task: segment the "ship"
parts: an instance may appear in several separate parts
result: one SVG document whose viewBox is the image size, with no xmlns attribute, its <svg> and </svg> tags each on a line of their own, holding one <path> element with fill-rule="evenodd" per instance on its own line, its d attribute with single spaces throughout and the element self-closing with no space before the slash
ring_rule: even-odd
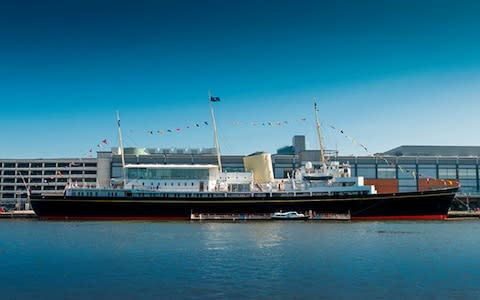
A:
<svg viewBox="0 0 480 300">
<path fill-rule="evenodd" d="M 125 164 L 119 115 L 117 119 L 123 170 L 123 178 L 113 182 L 107 187 L 86 187 L 70 182 L 63 193 L 44 193 L 31 195 L 30 202 L 39 219 L 71 220 L 193 220 L 204 219 L 203 216 L 210 216 L 214 219 L 270 219 L 285 212 L 296 212 L 304 215 L 306 219 L 317 220 L 325 216 L 348 216 L 348 220 L 442 220 L 447 218 L 448 211 L 459 187 L 456 183 L 429 190 L 392 193 L 378 193 L 374 185 L 365 185 L 363 176 L 352 176 L 350 165 L 325 158 L 316 103 L 315 108 L 316 127 L 320 146 L 320 164 L 315 165 L 311 162 L 307 162 L 285 178 L 274 178 L 270 153 L 263 152 L 255 153 L 244 157 L 244 172 L 226 172 L 222 171 L 213 107 L 210 102 L 217 154 L 217 164 L 196 165 L 176 164 Z"/>
<path fill-rule="evenodd" d="M 118 188 L 92 188 L 69 184 L 63 193 L 53 193 L 33 194 L 30 201 L 36 214 L 42 219 L 101 220 L 191 220 L 193 215 L 203 214 L 216 215 L 273 215 L 278 212 L 296 211 L 316 220 L 320 214 L 349 215 L 351 220 L 441 220 L 445 219 L 458 187 L 454 186 L 422 191 L 378 194 L 373 185 L 364 185 L 362 177 L 349 177 L 350 168 L 344 165 L 329 164 L 329 177 L 308 169 L 308 164 L 291 178 L 269 181 L 255 179 L 254 172 L 231 172 L 219 173 L 216 165 L 129 165 L 125 166 L 128 175 L 126 185 Z M 246 158 L 262 160 L 270 154 L 260 153 Z M 340 177 L 333 174 L 339 171 L 343 172 Z"/>
</svg>

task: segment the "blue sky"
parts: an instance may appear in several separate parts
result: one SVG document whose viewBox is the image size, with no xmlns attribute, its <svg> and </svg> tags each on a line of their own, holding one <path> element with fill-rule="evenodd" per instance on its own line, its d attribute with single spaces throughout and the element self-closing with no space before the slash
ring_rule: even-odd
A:
<svg viewBox="0 0 480 300">
<path fill-rule="evenodd" d="M 408 144 L 459 145 L 478 145 L 480 92 L 480 1 L 395 1 L 94 1 L 67 0 L 63 1 L 18 1 L 0 4 L 0 129 L 0 158 L 75 157 L 85 156 L 105 138 L 109 140 L 107 147 L 116 146 L 115 111 L 120 111 L 127 146 L 163 148 L 178 147 L 213 147 L 211 127 L 185 128 L 199 122 L 210 121 L 208 91 L 221 98 L 221 102 L 215 104 L 223 153 L 246 154 L 261 150 L 274 152 L 277 148 L 290 144 L 293 134 L 307 135 L 307 148 L 318 148 L 313 123 L 313 97 L 317 98 L 327 148 L 339 150 L 341 154 L 365 155 L 364 150 L 327 125 L 341 129 L 373 153 Z M 170 134 L 148 134 L 149 130 L 178 129 L 182 131 Z"/>
</svg>

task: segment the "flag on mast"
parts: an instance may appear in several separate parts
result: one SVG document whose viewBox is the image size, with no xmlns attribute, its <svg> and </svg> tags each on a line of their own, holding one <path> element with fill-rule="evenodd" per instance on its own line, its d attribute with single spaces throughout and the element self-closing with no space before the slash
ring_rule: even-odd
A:
<svg viewBox="0 0 480 300">
<path fill-rule="evenodd" d="M 210 97 L 210 101 L 213 102 L 220 102 L 220 98 L 219 97 L 211 96 Z"/>
</svg>

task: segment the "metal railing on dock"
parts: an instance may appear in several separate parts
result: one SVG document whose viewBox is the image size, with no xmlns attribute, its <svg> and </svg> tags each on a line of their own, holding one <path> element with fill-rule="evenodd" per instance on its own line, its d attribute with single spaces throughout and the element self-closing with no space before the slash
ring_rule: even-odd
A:
<svg viewBox="0 0 480 300">
<path fill-rule="evenodd" d="M 192 213 L 191 216 L 191 220 L 233 220 L 231 221 L 240 220 L 267 220 L 271 219 L 271 214 L 222 214 L 196 213 Z"/>
</svg>

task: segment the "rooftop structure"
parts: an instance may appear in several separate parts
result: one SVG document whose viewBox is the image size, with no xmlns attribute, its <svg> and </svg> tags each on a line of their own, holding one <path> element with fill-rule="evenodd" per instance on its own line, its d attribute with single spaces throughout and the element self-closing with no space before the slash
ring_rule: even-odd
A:
<svg viewBox="0 0 480 300">
<path fill-rule="evenodd" d="M 451 156 L 480 157 L 480 146 L 444 146 L 422 145 L 404 145 L 392 149 L 387 151 L 383 153 L 384 155 L 399 156 Z"/>
</svg>

